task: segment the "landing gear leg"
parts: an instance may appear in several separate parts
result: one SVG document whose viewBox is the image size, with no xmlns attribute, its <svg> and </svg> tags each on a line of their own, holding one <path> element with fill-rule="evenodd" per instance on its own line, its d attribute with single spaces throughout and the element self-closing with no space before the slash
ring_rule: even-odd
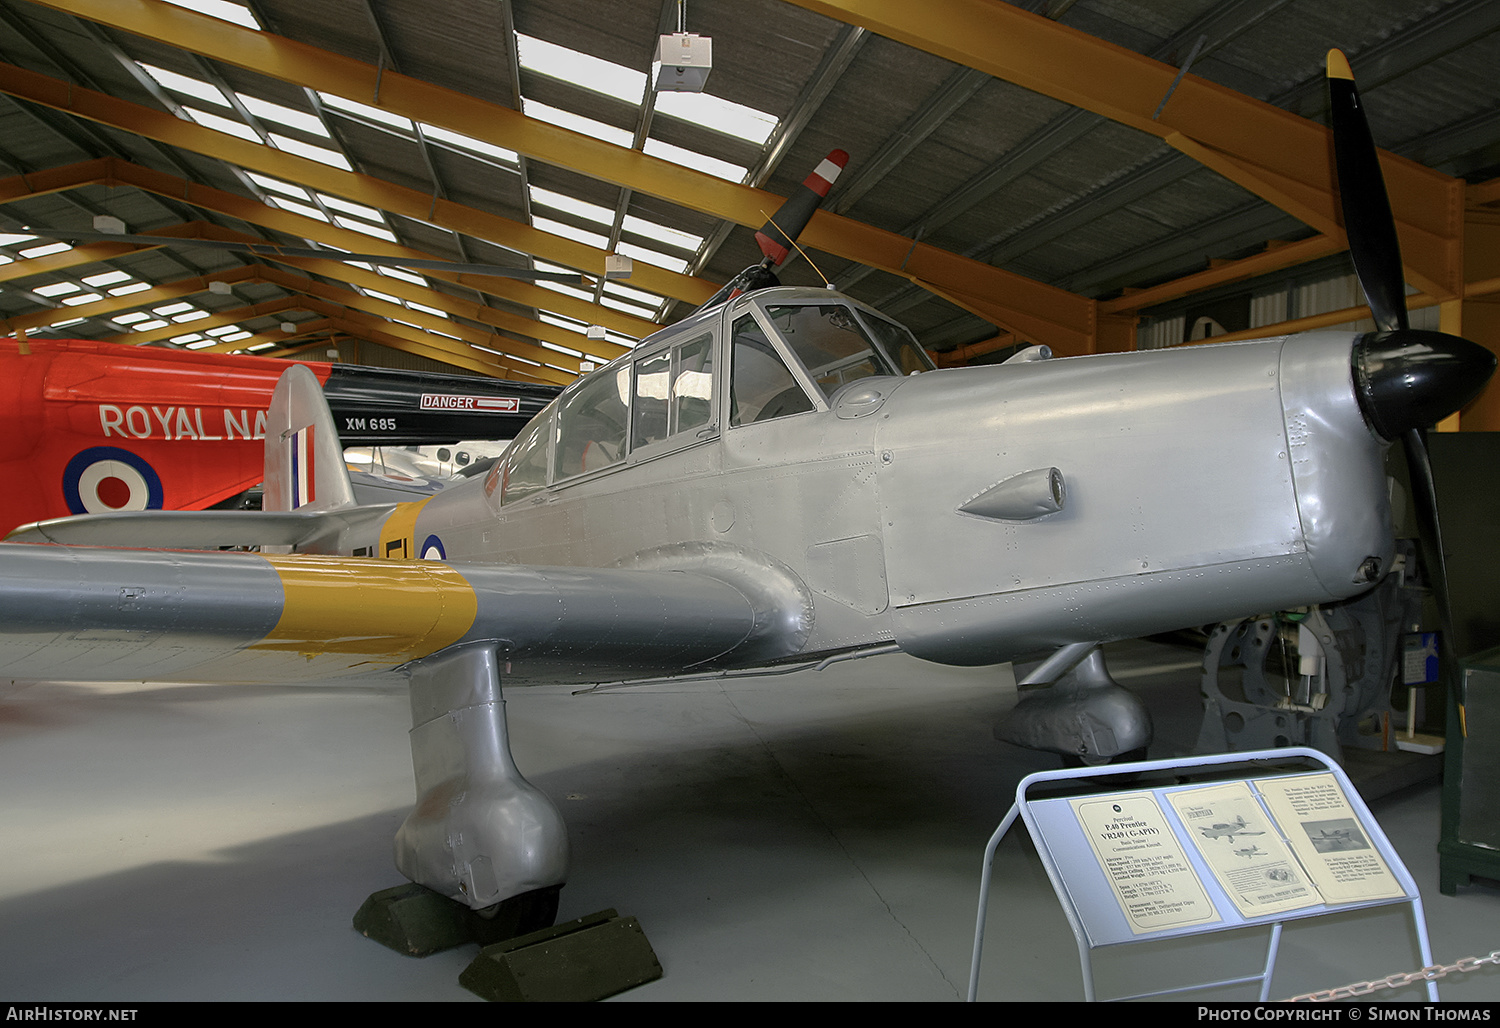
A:
<svg viewBox="0 0 1500 1028">
<path fill-rule="evenodd" d="M 371 914 L 370 922 L 393 919 L 436 923 L 434 940 L 460 934 L 451 946 L 515 926 L 517 935 L 551 925 L 557 912 L 557 894 L 566 878 L 568 851 L 566 828 L 555 805 L 519 773 L 510 752 L 497 658 L 492 648 L 479 646 L 414 664 L 410 675 L 413 726 L 410 736 L 418 799 L 395 839 L 397 868 L 415 884 L 373 896 L 386 898 L 385 907 L 398 902 L 409 905 L 409 914 Z M 392 948 L 415 952 L 404 940 Z M 418 948 L 434 952 L 426 940 Z"/>
</svg>

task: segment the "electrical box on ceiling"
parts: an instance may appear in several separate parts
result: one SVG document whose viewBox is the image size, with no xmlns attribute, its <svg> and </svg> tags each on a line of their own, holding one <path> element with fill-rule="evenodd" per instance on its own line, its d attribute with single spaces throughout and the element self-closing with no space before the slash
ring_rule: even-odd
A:
<svg viewBox="0 0 1500 1028">
<path fill-rule="evenodd" d="M 652 68 L 652 77 L 656 91 L 702 92 L 705 86 L 712 62 L 712 38 L 690 33 L 680 32 L 661 36 Z"/>
</svg>

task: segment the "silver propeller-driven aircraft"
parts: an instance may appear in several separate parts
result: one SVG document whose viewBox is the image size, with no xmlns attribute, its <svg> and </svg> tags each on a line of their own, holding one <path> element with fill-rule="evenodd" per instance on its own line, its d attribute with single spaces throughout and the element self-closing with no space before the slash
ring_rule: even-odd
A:
<svg viewBox="0 0 1500 1028">
<path fill-rule="evenodd" d="M 36 523 L 0 547 L 0 671 L 14 679 L 306 682 L 389 671 L 410 680 L 418 803 L 397 836 L 397 867 L 413 881 L 476 910 L 552 897 L 566 877 L 567 832 L 554 805 L 522 777 L 509 756 L 501 683 L 592 683 L 801 665 L 898 650 L 939 663 L 979 665 L 1050 651 L 1006 729 L 1011 740 L 1099 762 L 1144 748 L 1151 728 L 1141 704 L 1108 678 L 1101 642 L 1354 596 L 1382 578 L 1395 556 L 1383 454 L 1400 437 L 1422 467 L 1421 429 L 1473 399 L 1495 364 L 1488 351 L 1462 339 L 1405 327 L 1399 264 L 1374 152 L 1355 103 L 1356 128 L 1337 118 L 1340 177 L 1357 263 L 1383 331 L 1361 336 L 1329 331 L 1176 350 L 1051 359 L 1037 347 L 1000 366 L 937 370 L 908 330 L 861 303 L 827 290 L 778 287 L 772 271 L 843 162 L 833 154 L 760 233 L 765 256 L 705 307 L 568 388 L 527 427 L 489 475 L 409 505 L 355 506 L 322 392 L 303 368 L 289 368 L 277 389 L 267 430 L 265 512 L 138 513 Z"/>
</svg>

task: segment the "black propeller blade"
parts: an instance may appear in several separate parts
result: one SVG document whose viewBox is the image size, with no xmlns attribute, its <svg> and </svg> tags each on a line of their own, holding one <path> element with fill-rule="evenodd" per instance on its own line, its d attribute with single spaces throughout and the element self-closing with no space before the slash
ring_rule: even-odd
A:
<svg viewBox="0 0 1500 1028">
<path fill-rule="evenodd" d="M 1395 225 L 1375 147 L 1347 58 L 1336 49 L 1326 58 L 1337 181 L 1352 260 L 1379 330 L 1360 339 L 1353 349 L 1352 363 L 1360 406 L 1368 421 L 1384 439 L 1403 442 L 1423 553 L 1447 645 L 1453 645 L 1452 617 L 1444 551 L 1425 429 L 1473 400 L 1489 381 L 1497 362 L 1490 350 L 1458 336 L 1409 328 L 1405 299 L 1405 285 Z M 1443 668 L 1450 684 L 1458 682 L 1449 660 Z M 1462 713 L 1463 696 L 1456 693 Z"/>
<path fill-rule="evenodd" d="M 1404 280 L 1395 223 L 1374 144 L 1348 61 L 1336 48 L 1328 52 L 1326 75 L 1330 99 L 1330 113 L 1335 155 L 1335 168 L 1350 251 L 1358 276 L 1378 328 L 1384 331 L 1408 328 Z"/>
<path fill-rule="evenodd" d="M 540 281 L 551 281 L 572 284 L 587 284 L 592 281 L 582 274 L 537 271 L 491 265 L 393 257 L 377 254 L 353 253 L 337 250 L 287 246 L 276 244 L 210 240 L 187 237 L 141 235 L 81 229 L 25 226 L 24 231 L 42 237 L 70 243 L 83 240 L 116 242 L 155 246 L 208 248 L 271 257 L 313 258 L 412 269 L 424 269 Z"/>
<path fill-rule="evenodd" d="M 745 269 L 727 283 L 698 309 L 704 310 L 746 292 L 781 284 L 773 269 L 783 263 L 792 250 L 795 241 L 823 200 L 849 159 L 847 152 L 840 149 L 831 152 L 756 233 L 755 238 L 764 256 L 762 261 Z"/>
</svg>

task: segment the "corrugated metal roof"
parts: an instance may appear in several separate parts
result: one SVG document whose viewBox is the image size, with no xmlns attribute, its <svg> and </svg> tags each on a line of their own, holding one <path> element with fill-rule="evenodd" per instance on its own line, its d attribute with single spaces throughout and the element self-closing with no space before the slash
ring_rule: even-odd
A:
<svg viewBox="0 0 1500 1028">
<path fill-rule="evenodd" d="M 1143 133 L 780 0 L 694 0 L 686 5 L 686 28 L 714 39 L 709 93 L 773 115 L 782 126 L 763 147 L 518 65 L 512 29 L 645 74 L 660 32 L 674 30 L 679 6 L 671 0 L 249 0 L 246 5 L 268 32 L 512 109 L 523 98 L 608 125 L 630 137 L 651 138 L 749 169 L 749 182 L 784 197 L 830 149 L 845 148 L 852 158 L 831 203 L 843 216 L 1094 298 L 1181 276 L 1276 239 L 1310 232 L 1291 217 Z M 1313 0 L 1037 0 L 1019 5 L 1087 34 L 1176 65 L 1197 48 L 1192 74 L 1321 120 L 1321 72 L 1327 47 L 1345 48 L 1358 70 L 1377 139 L 1388 148 L 1475 182 L 1500 171 L 1500 6 L 1473 0 L 1355 0 L 1335 6 Z M 261 114 L 249 130 L 342 153 L 358 173 L 523 223 L 538 217 L 685 260 L 690 272 L 719 284 L 759 258 L 751 232 L 661 197 L 626 191 L 597 170 L 483 156 L 448 140 L 418 141 L 408 129 L 323 104 L 306 88 L 25 0 L 0 0 L 0 60 L 158 111 L 177 103 L 240 120 L 231 97 L 216 105 L 152 84 L 137 67 L 151 64 L 312 118 L 303 128 Z M 109 156 L 247 197 L 271 196 L 230 164 L 0 95 L 0 164 L 5 174 L 24 174 Z M 0 205 L 0 230 L 26 223 L 82 224 L 95 214 L 114 213 L 136 231 L 201 218 L 259 236 L 278 236 L 182 199 L 92 185 Z M 814 251 L 820 272 L 862 300 L 897 314 L 930 346 L 947 348 L 995 335 L 992 324 L 892 274 Z M 527 257 L 404 216 L 384 219 L 401 242 L 444 258 L 527 265 Z M 113 257 L 108 264 L 156 284 L 256 260 L 198 250 Z M 5 282 L 0 292 L 0 318 L 43 309 L 31 287 L 100 270 L 93 266 Z M 563 193 L 612 212 L 611 224 L 531 204 L 528 186 Z M 705 239 L 697 253 L 666 246 L 620 223 L 628 215 Z M 512 298 L 431 280 L 430 288 L 531 318 L 538 309 Z M 804 260 L 793 259 L 782 276 L 792 285 L 822 282 Z M 119 325 L 95 319 L 65 330 L 85 336 L 115 335 Z M 251 294 L 199 297 L 206 309 L 228 308 Z M 692 305 L 662 301 L 654 317 L 680 318 Z M 308 314 L 246 319 L 249 332 Z M 351 100 L 377 107 L 375 92 Z"/>
</svg>

